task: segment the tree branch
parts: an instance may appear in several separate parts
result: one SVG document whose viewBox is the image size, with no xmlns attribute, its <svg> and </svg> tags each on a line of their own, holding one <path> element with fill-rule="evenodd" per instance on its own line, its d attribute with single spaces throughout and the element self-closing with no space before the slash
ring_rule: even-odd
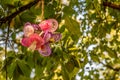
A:
<svg viewBox="0 0 120 80">
<path fill-rule="evenodd" d="M 19 14 L 24 11 L 30 8 L 40 1 L 41 0 L 35 0 L 32 2 L 28 3 L 28 4 L 21 7 L 15 12 L 10 15 L 0 19 L 0 23 L 2 24 L 8 22 L 6 21 L 10 21 Z"/>
<path fill-rule="evenodd" d="M 120 5 L 115 4 L 111 2 L 103 2 L 103 6 L 104 6 L 107 7 L 105 6 L 115 9 L 120 10 Z"/>
</svg>

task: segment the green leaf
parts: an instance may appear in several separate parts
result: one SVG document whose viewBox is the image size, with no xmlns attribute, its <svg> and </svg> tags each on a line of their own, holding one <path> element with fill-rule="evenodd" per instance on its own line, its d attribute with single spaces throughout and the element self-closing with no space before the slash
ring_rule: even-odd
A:
<svg viewBox="0 0 120 80">
<path fill-rule="evenodd" d="M 66 69 L 64 65 L 62 65 L 62 75 L 64 80 L 70 80 L 68 72 L 67 73 Z"/>
<path fill-rule="evenodd" d="M 30 68 L 25 62 L 26 61 L 21 60 L 17 60 L 17 63 L 23 74 L 28 77 L 30 76 L 31 69 Z"/>
<path fill-rule="evenodd" d="M 32 68 L 34 67 L 35 63 L 34 59 L 33 61 L 33 56 L 32 55 L 27 57 L 27 61 L 26 61 L 28 65 Z"/>
<path fill-rule="evenodd" d="M 65 19 L 65 25 L 71 35 L 72 39 L 75 41 L 77 41 L 79 38 L 81 34 L 80 31 L 80 27 L 79 23 L 75 20 L 71 19 L 73 18 L 67 17 Z"/>
<path fill-rule="evenodd" d="M 44 76 L 43 70 L 44 72 L 44 67 L 36 66 L 35 68 L 35 72 L 36 76 L 38 76 L 40 78 Z"/>
<path fill-rule="evenodd" d="M 115 51 L 107 47 L 105 47 L 105 50 L 108 52 L 109 56 L 113 58 L 113 57 L 116 58 L 117 58 L 117 55 Z"/>
<path fill-rule="evenodd" d="M 65 65 L 66 69 L 68 72 L 72 72 L 74 70 L 74 66 L 75 67 L 73 62 L 72 61 L 68 61 Z"/>
<path fill-rule="evenodd" d="M 17 80 L 31 80 L 31 78 L 29 77 L 24 76 L 20 75 L 18 79 L 17 77 Z"/>
<path fill-rule="evenodd" d="M 58 31 L 59 32 L 63 33 L 65 30 L 65 25 L 63 25 L 63 27 L 62 25 Z"/>
<path fill-rule="evenodd" d="M 63 10 L 63 11 L 65 15 L 63 16 L 69 16 L 67 15 L 72 16 L 75 11 L 69 6 L 65 6 Z"/>
<path fill-rule="evenodd" d="M 55 7 L 51 4 L 47 4 L 49 5 L 45 6 L 45 7 L 44 11 L 45 9 L 44 16 L 45 18 L 49 18 L 54 16 L 55 10 L 54 9 Z"/>
<path fill-rule="evenodd" d="M 39 16 L 41 13 L 41 7 L 37 7 L 35 6 L 30 8 L 30 12 L 34 14 L 32 15 L 36 15 Z"/>
<path fill-rule="evenodd" d="M 13 79 L 14 80 L 18 80 L 20 76 L 22 73 L 22 72 L 19 67 L 20 66 L 16 65 L 16 69 L 14 70 Z M 16 64 L 17 64 L 17 63 L 16 62 Z"/>
<path fill-rule="evenodd" d="M 99 62 L 99 57 L 93 53 L 90 55 L 93 61 L 98 62 Z"/>
<path fill-rule="evenodd" d="M 9 65 L 8 70 L 8 74 L 11 79 L 14 73 L 14 71 L 16 67 L 16 62 L 13 62 Z"/>
<path fill-rule="evenodd" d="M 15 41 L 16 37 L 16 33 L 14 31 L 11 36 L 13 40 L 14 39 Z"/>
<path fill-rule="evenodd" d="M 28 11 L 23 13 L 22 13 L 20 17 L 21 21 L 28 22 L 34 22 L 34 21 L 36 17 L 32 12 Z M 31 15 L 32 15 L 32 16 L 31 17 Z"/>
<path fill-rule="evenodd" d="M 5 71 L 7 66 L 8 68 L 10 64 L 11 66 L 12 61 L 13 63 L 14 57 L 9 57 L 4 60 L 4 64 L 1 70 L 4 71 Z"/>
</svg>

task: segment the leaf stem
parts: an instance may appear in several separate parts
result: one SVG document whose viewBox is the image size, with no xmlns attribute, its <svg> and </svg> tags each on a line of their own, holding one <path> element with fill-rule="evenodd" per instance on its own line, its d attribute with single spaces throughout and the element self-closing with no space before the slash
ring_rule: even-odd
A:
<svg viewBox="0 0 120 80">
<path fill-rule="evenodd" d="M 44 18 L 44 0 L 42 0 L 42 8 L 41 19 L 42 21 Z"/>
<path fill-rule="evenodd" d="M 44 32 L 43 31 L 38 35 L 41 36 Z"/>
</svg>

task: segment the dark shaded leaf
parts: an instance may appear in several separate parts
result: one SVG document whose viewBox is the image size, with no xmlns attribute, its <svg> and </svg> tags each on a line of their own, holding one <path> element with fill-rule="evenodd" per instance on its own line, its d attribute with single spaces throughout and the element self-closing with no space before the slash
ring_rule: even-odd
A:
<svg viewBox="0 0 120 80">
<path fill-rule="evenodd" d="M 26 61 L 21 60 L 17 60 L 17 63 L 23 74 L 28 77 L 30 76 L 31 69 L 30 68 L 25 62 Z"/>
<path fill-rule="evenodd" d="M 72 72 L 73 71 L 75 66 L 73 61 L 68 61 L 65 65 L 66 68 L 68 72 Z"/>
<path fill-rule="evenodd" d="M 21 14 L 20 19 L 24 22 L 34 22 L 34 21 L 36 17 L 35 14 L 34 16 L 32 12 L 23 12 L 25 13 Z M 32 16 L 31 17 L 31 15 L 32 15 Z"/>
<path fill-rule="evenodd" d="M 67 73 L 66 69 L 64 65 L 62 65 L 62 75 L 64 80 L 70 80 L 68 72 Z"/>
<path fill-rule="evenodd" d="M 16 33 L 14 31 L 11 36 L 13 40 L 14 39 L 15 41 L 16 37 Z"/>
</svg>

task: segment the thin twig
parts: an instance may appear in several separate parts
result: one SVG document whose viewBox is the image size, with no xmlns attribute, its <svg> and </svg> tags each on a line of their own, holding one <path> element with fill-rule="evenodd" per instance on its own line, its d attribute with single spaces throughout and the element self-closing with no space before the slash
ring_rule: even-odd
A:
<svg viewBox="0 0 120 80">
<path fill-rule="evenodd" d="M 7 30 L 7 34 L 5 42 L 5 57 L 6 61 L 5 59 L 6 63 L 5 61 L 6 65 L 5 63 L 6 67 L 5 65 L 6 75 L 6 80 L 8 80 L 7 76 L 8 78 L 7 73 L 8 73 L 7 70 L 7 49 L 9 36 L 9 30 L 10 22 L 8 22 Z"/>
<path fill-rule="evenodd" d="M 5 22 L 10 21 L 19 14 L 24 11 L 30 8 L 39 2 L 41 0 L 33 0 L 35 1 L 31 2 L 28 4 L 21 7 L 15 12 L 10 15 L 0 19 L 0 24 L 7 23 Z"/>
<path fill-rule="evenodd" d="M 104 66 L 115 71 L 119 71 L 120 69 L 120 68 L 115 68 L 109 65 L 107 65 L 101 62 Z"/>
</svg>

